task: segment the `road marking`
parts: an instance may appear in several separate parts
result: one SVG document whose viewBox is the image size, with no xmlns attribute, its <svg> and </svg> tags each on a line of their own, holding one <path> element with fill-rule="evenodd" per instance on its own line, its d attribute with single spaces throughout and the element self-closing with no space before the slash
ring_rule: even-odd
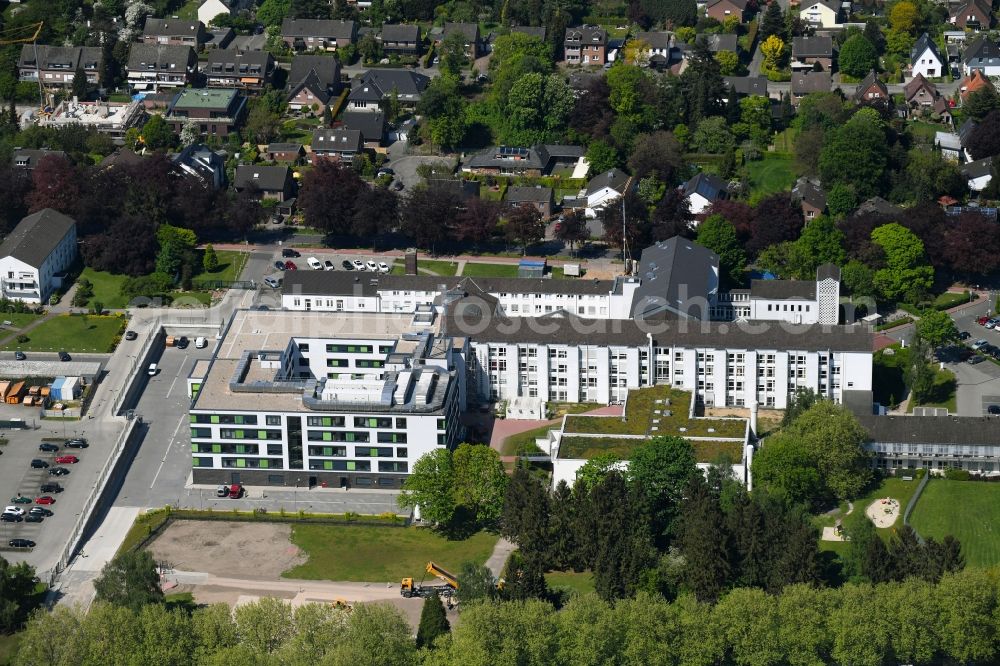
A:
<svg viewBox="0 0 1000 666">
<path fill-rule="evenodd" d="M 177 373 L 169 388 L 165 397 L 169 397 L 173 391 L 175 385 L 181 374 L 186 363 L 188 359 L 185 357 L 182 361 Z"/>
<path fill-rule="evenodd" d="M 160 464 L 149 487 L 152 489 L 164 465 L 169 453 L 170 447 L 177 435 L 180 428 L 188 418 L 188 414 L 184 414 L 179 421 L 177 426 L 166 447 Z"/>
</svg>

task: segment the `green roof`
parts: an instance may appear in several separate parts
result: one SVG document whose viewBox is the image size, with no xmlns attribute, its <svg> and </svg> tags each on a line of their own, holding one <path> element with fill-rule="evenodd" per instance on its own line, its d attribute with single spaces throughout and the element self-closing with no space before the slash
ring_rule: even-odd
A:
<svg viewBox="0 0 1000 666">
<path fill-rule="evenodd" d="M 580 437 L 564 436 L 560 443 L 559 456 L 564 459 L 590 459 L 601 454 L 611 454 L 625 460 L 630 459 L 636 446 L 645 441 L 644 439 L 627 439 L 610 437 Z M 697 463 L 713 463 L 718 461 L 723 454 L 733 462 L 739 462 L 743 455 L 743 446 L 740 442 L 723 440 L 697 440 L 690 441 Z"/>
<path fill-rule="evenodd" d="M 226 89 L 210 88 L 200 89 L 186 88 L 181 91 L 176 100 L 174 106 L 186 108 L 228 109 L 232 101 L 238 94 L 237 89 Z"/>
</svg>

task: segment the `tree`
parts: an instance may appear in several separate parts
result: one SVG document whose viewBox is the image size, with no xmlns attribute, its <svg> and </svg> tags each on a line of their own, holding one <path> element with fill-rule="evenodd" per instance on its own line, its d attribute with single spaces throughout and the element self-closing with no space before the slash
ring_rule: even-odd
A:
<svg viewBox="0 0 1000 666">
<path fill-rule="evenodd" d="M 688 238 L 693 238 L 695 233 L 691 226 L 692 216 L 688 197 L 679 190 L 674 188 L 667 188 L 663 196 L 657 204 L 652 215 L 652 240 L 656 241 L 668 239 L 678 235 Z"/>
<path fill-rule="evenodd" d="M 699 473 L 691 443 L 679 437 L 669 436 L 659 436 L 645 440 L 634 448 L 628 471 L 629 482 L 638 502 L 638 508 L 649 517 L 654 540 L 660 545 L 665 545 L 673 531 L 674 523 L 683 499 L 685 489 L 691 477 Z"/>
<path fill-rule="evenodd" d="M 163 602 L 163 596 L 156 564 L 148 550 L 122 552 L 103 567 L 101 573 L 94 581 L 96 599 L 129 608 L 132 612 L 138 612 L 144 605 Z"/>
<path fill-rule="evenodd" d="M 156 235 L 160 250 L 156 262 L 156 271 L 169 276 L 177 274 L 183 266 L 191 266 L 191 254 L 197 243 L 197 238 L 193 231 L 163 223 L 157 230 Z"/>
<path fill-rule="evenodd" d="M 965 115 L 979 121 L 983 121 L 992 112 L 1000 109 L 1000 95 L 993 86 L 984 86 L 969 94 L 962 104 L 962 110 Z"/>
<path fill-rule="evenodd" d="M 60 155 L 50 154 L 42 157 L 31 174 L 32 190 L 26 197 L 25 201 L 28 205 L 28 212 L 33 213 L 46 208 L 52 208 L 67 215 L 74 217 L 78 211 L 85 187 L 82 173 L 66 158 Z"/>
<path fill-rule="evenodd" d="M 947 312 L 936 310 L 926 310 L 920 317 L 916 325 L 917 334 L 933 348 L 958 339 L 958 331 L 954 321 Z"/>
<path fill-rule="evenodd" d="M 260 5 L 256 10 L 256 19 L 266 26 L 271 27 L 280 26 L 285 17 L 290 16 L 291 0 L 263 0 Z"/>
<path fill-rule="evenodd" d="M 457 77 L 444 75 L 433 78 L 422 96 L 418 108 L 418 113 L 426 118 L 432 142 L 443 147 L 452 147 L 458 144 L 464 139 L 466 132 L 466 104 L 460 92 L 460 84 Z"/>
<path fill-rule="evenodd" d="M 407 620 L 400 610 L 387 604 L 358 604 L 352 609 L 344 631 L 332 634 L 338 637 L 324 663 L 334 666 L 409 666 L 417 662 L 412 631 Z"/>
<path fill-rule="evenodd" d="M 746 256 L 738 239 L 733 225 L 721 215 L 713 214 L 699 225 L 697 231 L 697 243 L 715 252 L 719 257 L 720 272 L 728 285 L 738 285 L 742 283 L 742 275 L 747 263 Z"/>
<path fill-rule="evenodd" d="M 537 208 L 530 204 L 521 204 L 508 214 L 504 228 L 507 239 L 521 246 L 524 253 L 526 253 L 528 246 L 544 238 L 545 227 L 540 213 Z"/>
<path fill-rule="evenodd" d="M 245 125 L 245 131 L 248 137 L 256 144 L 267 144 L 277 136 L 282 122 L 281 116 L 273 111 L 263 104 L 252 104 Z"/>
<path fill-rule="evenodd" d="M 505 582 L 502 596 L 506 599 L 522 601 L 530 599 L 546 599 L 550 594 L 545 580 L 541 557 L 537 555 L 530 555 L 518 550 L 510 554 L 503 571 L 502 577 Z"/>
<path fill-rule="evenodd" d="M 381 45 L 374 33 L 368 33 L 358 41 L 358 52 L 366 63 L 376 63 L 382 58 L 382 50 Z"/>
<path fill-rule="evenodd" d="M 858 197 L 853 185 L 846 183 L 837 183 L 831 187 L 827 193 L 827 207 L 829 214 L 836 218 L 842 218 L 854 211 L 858 207 L 859 203 Z"/>
<path fill-rule="evenodd" d="M 29 602 L 34 594 L 37 581 L 34 568 L 23 562 L 12 564 L 0 556 L 0 631 L 9 632 L 14 631 L 27 615 Z"/>
<path fill-rule="evenodd" d="M 838 184 L 847 184 L 853 187 L 859 198 L 864 199 L 879 193 L 883 185 L 887 163 L 888 146 L 883 122 L 876 111 L 870 108 L 862 108 L 842 126 L 829 132 L 820 154 L 819 171 L 824 187 L 828 189 Z"/>
<path fill-rule="evenodd" d="M 995 108 L 983 116 L 981 121 L 972 131 L 969 141 L 970 151 L 974 159 L 980 159 L 1000 155 L 1000 129 L 996 126 L 1000 121 L 1000 108 Z M 969 98 L 983 91 L 989 88 L 984 87 L 974 93 Z M 994 91 L 992 99 L 1000 101 Z M 949 163 L 952 169 L 957 168 L 953 163 Z"/>
<path fill-rule="evenodd" d="M 768 69 L 774 71 L 780 70 L 783 66 L 786 53 L 786 45 L 783 39 L 776 34 L 772 34 L 762 41 L 760 45 L 760 49 L 764 57 L 764 61 L 763 65 Z"/>
<path fill-rule="evenodd" d="M 77 67 L 72 80 L 71 89 L 71 95 L 82 101 L 86 100 L 89 92 L 89 83 L 86 74 L 82 68 L 83 67 Z"/>
<path fill-rule="evenodd" d="M 734 75 L 739 71 L 740 63 L 738 55 L 734 51 L 722 50 L 716 53 L 715 56 L 720 68 L 720 73 L 724 76 L 730 76 Z"/>
<path fill-rule="evenodd" d="M 700 602 L 714 602 L 727 586 L 732 570 L 731 561 L 731 545 L 723 521 L 723 515 L 717 500 L 709 491 L 701 474 L 691 477 L 686 490 L 686 500 L 682 506 L 679 544 L 684 555 L 683 579 L 685 586 L 692 591 Z"/>
<path fill-rule="evenodd" d="M 648 134 L 642 134 L 637 137 L 634 149 L 628 159 L 627 164 L 633 175 L 634 179 L 639 180 L 650 174 L 654 174 L 664 182 L 672 184 L 675 180 L 680 170 L 684 165 L 683 150 L 672 133 L 663 131 L 658 131 Z"/>
<path fill-rule="evenodd" d="M 458 601 L 463 607 L 477 601 L 496 601 L 498 594 L 496 581 L 492 573 L 486 566 L 472 562 L 465 562 L 461 566 L 456 577 L 458 584 L 456 595 Z"/>
<path fill-rule="evenodd" d="M 554 238 L 568 244 L 572 253 L 575 249 L 577 243 L 585 243 L 590 237 L 590 230 L 586 223 L 585 217 L 580 211 L 572 210 L 563 214 L 562 218 L 556 225 L 554 231 Z"/>
<path fill-rule="evenodd" d="M 910 391 L 911 399 L 915 405 L 923 404 L 929 400 L 934 388 L 935 373 L 928 360 L 930 349 L 927 343 L 917 335 L 913 340 L 909 350 L 908 362 L 904 369 L 904 380 Z"/>
<path fill-rule="evenodd" d="M 541 482 L 522 467 L 518 467 L 514 472 L 507 486 L 501 519 L 501 534 L 518 545 L 521 550 L 529 555 L 546 554 L 549 549 L 548 543 L 550 536 L 548 517 L 550 512 L 548 492 Z"/>
<path fill-rule="evenodd" d="M 911 34 L 915 32 L 920 18 L 919 11 L 916 5 L 908 0 L 901 0 L 892 6 L 889 12 L 889 23 L 891 29 L 903 33 L 907 33 Z"/>
<path fill-rule="evenodd" d="M 886 299 L 895 299 L 905 296 L 909 297 L 919 295 L 927 291 L 933 282 L 934 274 L 933 268 L 927 264 L 923 242 L 912 232 L 895 222 L 875 228 L 871 234 L 872 242 L 884 251 L 887 266 L 876 271 L 874 278 L 874 285 Z"/>
<path fill-rule="evenodd" d="M 909 191 L 909 200 L 917 203 L 936 200 L 942 195 L 948 195 L 958 198 L 963 197 L 967 191 L 966 179 L 960 173 L 958 167 L 954 162 L 944 159 L 938 151 L 920 148 L 913 148 L 907 154 L 907 162 L 905 172 L 904 187 L 897 186 L 897 190 Z M 1000 112 L 995 120 L 1000 124 Z M 971 142 L 977 141 L 974 133 Z M 1000 142 L 996 148 L 1000 153 Z M 978 143 L 969 143 L 974 147 Z"/>
<path fill-rule="evenodd" d="M 303 179 L 298 197 L 298 205 L 302 210 L 308 225 L 320 229 L 330 235 L 349 235 L 352 227 L 356 201 L 362 188 L 368 188 L 352 169 L 332 160 L 318 159 Z"/>
<path fill-rule="evenodd" d="M 590 166 L 588 176 L 591 177 L 618 167 L 621 163 L 621 158 L 617 150 L 607 142 L 602 140 L 595 140 L 589 144 L 586 154 L 586 158 Z"/>
<path fill-rule="evenodd" d="M 735 138 L 725 118 L 718 116 L 714 116 L 705 119 L 698 124 L 693 136 L 693 142 L 697 148 L 704 152 L 716 154 L 726 153 L 735 147 Z"/>
<path fill-rule="evenodd" d="M 466 38 L 461 32 L 456 31 L 443 39 L 439 47 L 440 61 L 440 69 L 443 74 L 456 76 L 460 74 L 462 70 L 468 66 L 469 60 L 466 49 Z"/>
<path fill-rule="evenodd" d="M 841 71 L 855 78 L 862 78 L 871 70 L 875 70 L 878 60 L 877 48 L 862 34 L 856 33 L 846 40 L 840 48 L 838 62 Z"/>
<path fill-rule="evenodd" d="M 141 138 L 142 143 L 148 148 L 152 150 L 163 150 L 173 146 L 176 138 L 173 132 L 162 116 L 157 114 L 152 116 L 142 127 Z"/>
<path fill-rule="evenodd" d="M 498 453 L 488 446 L 467 444 L 463 443 L 453 453 L 454 485 L 455 503 L 468 509 L 480 525 L 496 522 L 501 515 L 508 479 Z"/>
<path fill-rule="evenodd" d="M 752 467 L 755 487 L 766 488 L 769 493 L 781 498 L 786 498 L 789 503 L 811 503 L 817 496 L 817 489 L 821 489 L 821 476 L 815 462 L 806 448 L 796 439 L 780 433 L 768 437 L 765 444 L 754 457 Z"/>
<path fill-rule="evenodd" d="M 203 271 L 209 273 L 213 273 L 219 268 L 219 260 L 216 252 L 212 244 L 209 244 L 205 246 L 203 257 Z"/>
<path fill-rule="evenodd" d="M 773 1 L 768 3 L 760 22 L 758 36 L 762 41 L 773 35 L 783 39 L 787 39 L 787 31 L 786 22 L 779 2 Z"/>
<path fill-rule="evenodd" d="M 422 456 L 415 462 L 409 476 L 405 479 L 397 501 L 401 507 L 420 507 L 421 518 L 442 524 L 450 522 L 455 513 L 457 506 L 454 492 L 455 472 L 451 452 L 446 449 L 436 449 Z"/>
<path fill-rule="evenodd" d="M 831 263 L 840 266 L 845 262 L 846 258 L 844 247 L 844 235 L 827 216 L 818 216 L 804 226 L 801 236 L 796 242 L 808 262 L 801 270 L 799 279 L 811 279 L 820 265 Z"/>
<path fill-rule="evenodd" d="M 416 637 L 416 648 L 433 647 L 434 643 L 437 638 L 450 632 L 450 626 L 443 603 L 438 595 L 434 595 L 425 598 L 421 614 Z"/>
</svg>

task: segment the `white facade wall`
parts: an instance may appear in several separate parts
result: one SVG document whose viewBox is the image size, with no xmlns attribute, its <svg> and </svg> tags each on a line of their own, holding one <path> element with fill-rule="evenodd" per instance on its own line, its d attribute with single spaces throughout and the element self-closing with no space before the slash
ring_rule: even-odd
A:
<svg viewBox="0 0 1000 666">
<path fill-rule="evenodd" d="M 929 79 L 943 76 L 947 70 L 944 64 L 936 56 L 931 49 L 927 48 L 913 61 L 911 75 L 915 77 L 920 74 Z"/>
<path fill-rule="evenodd" d="M 76 258 L 76 230 L 74 226 L 45 259 L 40 266 L 32 266 L 12 256 L 0 258 L 0 283 L 3 297 L 30 303 L 44 303 L 57 286 L 54 276 L 67 270 Z"/>
<path fill-rule="evenodd" d="M 838 26 L 838 14 L 827 6 L 819 3 L 816 3 L 805 7 L 800 10 L 800 18 L 804 21 L 816 24 L 824 28 L 833 28 Z"/>
</svg>

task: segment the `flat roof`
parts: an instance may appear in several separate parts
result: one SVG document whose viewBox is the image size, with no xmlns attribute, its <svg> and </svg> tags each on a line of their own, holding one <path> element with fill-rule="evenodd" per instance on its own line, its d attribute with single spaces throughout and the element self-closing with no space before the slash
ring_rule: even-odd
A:
<svg viewBox="0 0 1000 666">
<path fill-rule="evenodd" d="M 0 377 L 7 379 L 21 379 L 27 377 L 54 377 L 77 376 L 88 378 L 94 378 L 101 372 L 102 362 L 78 361 L 61 362 L 57 360 L 51 361 L 31 361 L 31 352 L 27 352 L 28 360 L 23 361 L 5 360 L 0 360 Z"/>
<path fill-rule="evenodd" d="M 179 94 L 173 107 L 189 108 L 228 109 L 230 103 L 238 94 L 237 89 L 215 88 L 205 88 L 201 89 L 185 88 Z"/>
</svg>

